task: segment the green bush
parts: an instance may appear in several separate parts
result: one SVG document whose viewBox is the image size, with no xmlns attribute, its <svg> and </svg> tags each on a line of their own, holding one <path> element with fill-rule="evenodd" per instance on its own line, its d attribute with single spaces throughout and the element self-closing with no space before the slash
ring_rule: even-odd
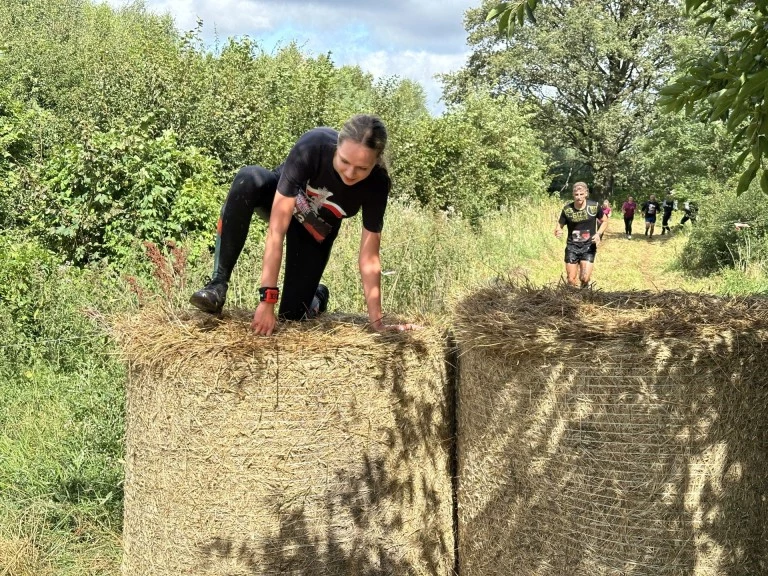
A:
<svg viewBox="0 0 768 576">
<path fill-rule="evenodd" d="M 34 121 L 34 115 L 32 111 L 26 108 L 19 102 L 11 98 L 4 89 L 0 94 L 0 228 L 8 228 L 18 223 L 22 218 L 24 206 L 28 203 L 24 197 L 24 185 L 26 178 L 25 166 L 31 157 L 33 146 L 33 138 L 31 132 L 31 126 Z"/>
<path fill-rule="evenodd" d="M 80 264 L 105 259 L 113 260 L 127 257 L 136 250 L 136 240 L 162 243 L 168 240 L 180 241 L 186 237 L 211 228 L 217 217 L 223 195 L 213 180 L 217 166 L 215 161 L 203 155 L 196 148 L 179 148 L 175 134 L 168 130 L 154 137 L 146 127 L 134 129 L 85 132 L 80 142 L 65 147 L 46 164 L 40 183 L 46 200 L 46 207 L 35 221 L 35 229 L 52 249 L 69 261 Z"/>
<path fill-rule="evenodd" d="M 403 141 L 392 153 L 392 171 L 395 184 L 394 194 L 397 198 L 434 209 L 450 209 L 474 222 L 499 209 L 540 195 L 545 191 L 544 178 L 546 163 L 535 134 L 528 124 L 529 114 L 515 99 L 504 97 L 493 98 L 482 94 L 468 99 L 465 103 L 450 110 L 448 114 L 436 119 L 428 118 L 418 122 L 411 141 Z"/>
<path fill-rule="evenodd" d="M 697 203 L 700 207 L 697 221 L 694 225 L 686 224 L 692 228 L 681 262 L 686 269 L 697 274 L 712 274 L 723 268 L 740 268 L 744 270 L 768 260 L 768 206 L 763 195 L 756 184 L 740 196 L 735 195 L 735 186 L 713 189 Z M 748 224 L 748 228 L 738 228 L 734 225 L 738 222 Z M 678 204 L 682 205 L 682 199 L 678 199 Z"/>
<path fill-rule="evenodd" d="M 5 321 L 5 335 L 10 330 L 14 336 L 34 337 L 40 333 L 39 318 L 48 304 L 49 295 L 45 293 L 44 286 L 55 273 L 57 264 L 53 254 L 36 243 L 25 238 L 23 234 L 9 230 L 0 231 L 0 253 L 4 254 L 0 262 L 0 304 L 3 310 L 2 316 Z"/>
<path fill-rule="evenodd" d="M 86 313 L 97 308 L 97 296 L 115 292 L 107 285 L 113 282 L 110 276 L 104 274 L 98 281 L 90 271 L 63 265 L 55 255 L 26 234 L 17 230 L 0 230 L 0 253 L 4 254 L 0 261 L 0 302 L 3 312 L 0 316 L 0 325 L 7 345 L 0 346 L 0 364 L 20 369 L 40 361 L 49 363 L 57 370 L 76 370 L 84 363 L 91 363 L 92 339 L 103 339 L 100 330 L 88 317 Z"/>
</svg>

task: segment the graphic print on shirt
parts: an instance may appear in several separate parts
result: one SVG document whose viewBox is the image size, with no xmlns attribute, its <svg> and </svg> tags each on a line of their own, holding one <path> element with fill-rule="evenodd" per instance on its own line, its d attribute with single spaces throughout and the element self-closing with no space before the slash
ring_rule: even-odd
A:
<svg viewBox="0 0 768 576">
<path fill-rule="evenodd" d="M 592 239 L 596 233 L 597 227 L 596 222 L 598 218 L 602 219 L 604 215 L 600 206 L 595 201 L 587 201 L 586 205 L 580 209 L 576 209 L 573 202 L 563 208 L 559 222 L 562 227 L 567 225 L 569 234 L 567 244 L 583 246 L 591 244 Z"/>
<path fill-rule="evenodd" d="M 571 234 L 571 239 L 575 242 L 584 242 L 588 241 L 591 237 L 590 231 L 573 230 Z"/>
<path fill-rule="evenodd" d="M 578 210 L 574 208 L 568 207 L 565 210 L 565 214 L 569 221 L 575 224 L 587 222 L 596 216 L 597 211 L 596 207 L 588 205 L 584 209 Z M 591 237 L 590 229 L 585 229 L 582 225 L 571 230 L 571 242 L 578 243 L 588 242 Z"/>
<path fill-rule="evenodd" d="M 567 206 L 563 209 L 565 216 L 570 222 L 583 222 L 588 220 L 597 216 L 598 210 L 598 206 L 596 205 L 587 204 L 583 209 L 575 209 L 575 207 Z"/>
<path fill-rule="evenodd" d="M 310 233 L 317 242 L 322 242 L 332 230 L 333 226 L 322 219 L 319 215 L 320 208 L 324 208 L 331 212 L 334 216 L 340 219 L 347 216 L 346 212 L 337 204 L 328 200 L 334 193 L 323 187 L 316 189 L 307 184 L 306 189 L 297 196 L 294 214 L 296 218 Z"/>
</svg>

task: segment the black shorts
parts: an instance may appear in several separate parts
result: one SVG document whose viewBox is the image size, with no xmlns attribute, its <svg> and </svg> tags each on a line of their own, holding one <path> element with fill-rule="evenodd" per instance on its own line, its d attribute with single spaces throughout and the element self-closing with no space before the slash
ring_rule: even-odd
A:
<svg viewBox="0 0 768 576">
<path fill-rule="evenodd" d="M 648 215 L 646 216 L 645 217 L 645 222 L 648 223 L 655 224 L 656 220 L 656 215 Z"/>
<path fill-rule="evenodd" d="M 566 244 L 565 253 L 565 264 L 576 264 L 582 261 L 593 263 L 596 255 L 596 243 L 590 242 L 583 245 L 571 244 L 572 243 Z"/>
</svg>

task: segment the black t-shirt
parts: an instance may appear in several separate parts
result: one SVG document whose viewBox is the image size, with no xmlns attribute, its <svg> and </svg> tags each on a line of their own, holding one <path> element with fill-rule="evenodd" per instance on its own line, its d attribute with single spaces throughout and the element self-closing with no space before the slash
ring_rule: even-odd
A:
<svg viewBox="0 0 768 576">
<path fill-rule="evenodd" d="M 671 215 L 671 214 L 674 209 L 674 201 L 672 200 L 665 199 L 662 204 L 662 208 L 665 215 L 667 216 Z"/>
<path fill-rule="evenodd" d="M 660 204 L 656 201 L 646 201 L 642 206 L 641 211 L 647 216 L 655 216 L 660 208 Z"/>
<path fill-rule="evenodd" d="M 300 137 L 289 153 L 287 159 L 278 169 L 280 176 L 277 191 L 288 197 L 297 197 L 294 216 L 319 243 L 340 227 L 342 219 L 354 216 L 362 208 L 363 227 L 370 232 L 380 232 L 383 227 L 383 219 L 391 183 L 386 170 L 377 165 L 367 178 L 351 186 L 346 185 L 333 167 L 333 159 L 337 144 L 338 133 L 330 128 L 323 127 L 310 130 Z"/>
<path fill-rule="evenodd" d="M 602 208 L 596 201 L 591 200 L 587 200 L 582 209 L 576 209 L 573 202 L 566 205 L 562 210 L 559 219 L 560 226 L 567 226 L 568 234 L 567 244 L 582 245 L 591 242 L 597 231 L 597 221 L 603 219 L 604 215 Z"/>
</svg>

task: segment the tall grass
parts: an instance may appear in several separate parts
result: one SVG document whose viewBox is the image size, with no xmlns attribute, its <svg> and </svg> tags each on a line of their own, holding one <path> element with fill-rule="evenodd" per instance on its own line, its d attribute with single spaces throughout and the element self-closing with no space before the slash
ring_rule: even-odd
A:
<svg viewBox="0 0 768 576">
<path fill-rule="evenodd" d="M 548 199 L 532 199 L 521 206 L 504 210 L 484 219 L 479 227 L 474 228 L 465 220 L 394 203 L 388 207 L 382 238 L 382 301 L 385 313 L 442 322 L 455 298 L 496 277 L 517 274 L 536 275 L 535 259 L 552 244 L 551 232 L 561 206 L 559 202 Z M 357 265 L 362 222 L 356 218 L 344 222 L 322 281 L 329 286 L 331 295 L 329 310 L 364 314 L 366 309 Z M 256 241 L 249 240 L 234 272 L 228 296 L 228 305 L 250 308 L 257 306 L 262 257 L 261 233 L 256 233 Z M 209 271 L 213 259 L 207 258 L 195 266 L 192 276 L 200 282 Z M 558 267 L 553 279 L 558 277 L 561 265 L 558 261 Z"/>
<path fill-rule="evenodd" d="M 718 273 L 717 278 L 719 288 L 718 293 L 728 296 L 738 296 L 758 294 L 768 295 L 768 261 L 760 259 L 738 259 L 734 268 L 725 269 Z"/>
<path fill-rule="evenodd" d="M 528 205 L 498 213 L 484 220 L 478 229 L 474 229 L 464 220 L 436 214 L 426 214 L 406 206 L 396 206 L 390 211 L 382 237 L 382 266 L 384 273 L 382 283 L 384 311 L 411 316 L 425 316 L 436 322 L 447 316 L 455 299 L 495 277 L 506 276 L 540 254 L 547 244 L 554 220 L 549 214 L 558 208 L 543 200 L 535 200 Z M 343 232 L 334 257 L 326 272 L 325 281 L 331 288 L 335 308 L 363 312 L 365 308 L 357 268 L 357 256 L 361 225 L 357 222 Z"/>
<path fill-rule="evenodd" d="M 0 315 L 0 464 L 0 573 L 16 576 L 115 574 L 119 560 L 119 538 L 122 518 L 123 386 L 126 370 L 111 356 L 112 349 L 102 331 L 89 319 L 88 310 L 115 297 L 109 276 L 100 277 L 58 265 L 30 239 L 2 234 L 0 244 L 13 242 L 14 259 L 0 260 L 0 278 L 5 274 L 0 304 L 7 313 Z M 7 245 L 4 254 L 12 253 Z"/>
</svg>

